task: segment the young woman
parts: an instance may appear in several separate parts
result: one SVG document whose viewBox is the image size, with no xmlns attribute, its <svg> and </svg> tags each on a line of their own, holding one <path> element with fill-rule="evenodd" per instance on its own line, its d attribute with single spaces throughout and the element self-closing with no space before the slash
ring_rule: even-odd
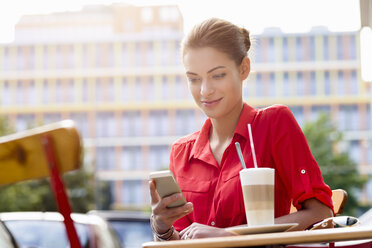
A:
<svg viewBox="0 0 372 248">
<path fill-rule="evenodd" d="M 304 229 L 317 222 L 332 215 L 331 189 L 324 183 L 318 166 L 310 151 L 306 140 L 298 124 L 288 108 L 281 105 L 276 105 L 263 109 L 255 109 L 243 102 L 242 93 L 243 82 L 250 74 L 250 61 L 247 54 L 251 44 L 248 31 L 224 20 L 214 18 L 205 21 L 195 27 L 184 39 L 182 45 L 182 56 L 189 87 L 195 102 L 208 118 L 200 131 L 179 139 L 173 144 L 170 157 L 170 169 L 174 174 L 188 203 L 178 208 L 166 208 L 168 204 L 180 198 L 182 194 L 175 194 L 161 199 L 157 193 L 154 182 L 150 181 L 150 190 L 153 215 L 151 219 L 155 237 L 160 240 L 199 238 L 232 235 L 223 228 L 247 223 L 239 175 L 241 166 L 234 143 L 240 142 L 247 167 L 254 167 L 248 136 L 247 124 L 251 123 L 257 158 L 260 167 L 270 167 L 275 169 L 275 223 L 299 223 L 296 229 Z M 291 202 L 299 211 L 289 214 Z"/>
</svg>

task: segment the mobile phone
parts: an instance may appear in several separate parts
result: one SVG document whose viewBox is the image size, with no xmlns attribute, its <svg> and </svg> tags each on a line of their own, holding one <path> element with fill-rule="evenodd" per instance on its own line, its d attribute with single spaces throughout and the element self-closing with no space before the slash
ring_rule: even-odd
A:
<svg viewBox="0 0 372 248">
<path fill-rule="evenodd" d="M 171 195 L 175 193 L 182 193 L 182 192 L 177 182 L 174 177 L 172 172 L 168 170 L 165 170 L 161 171 L 151 172 L 149 178 L 155 180 L 156 188 L 161 198 Z M 181 206 L 185 204 L 186 204 L 186 200 L 184 196 L 183 197 L 175 202 L 173 202 L 167 206 L 169 208 Z"/>
</svg>

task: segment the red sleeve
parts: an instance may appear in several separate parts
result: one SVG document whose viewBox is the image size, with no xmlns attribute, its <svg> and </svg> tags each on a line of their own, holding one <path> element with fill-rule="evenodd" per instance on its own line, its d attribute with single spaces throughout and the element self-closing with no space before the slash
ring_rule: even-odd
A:
<svg viewBox="0 0 372 248">
<path fill-rule="evenodd" d="M 271 131 L 273 155 L 273 158 L 277 167 L 277 171 L 292 199 L 294 205 L 297 209 L 301 208 L 301 202 L 311 198 L 315 198 L 333 209 L 333 206 L 331 198 L 332 193 L 328 185 L 325 184 L 318 165 L 311 152 L 306 139 L 300 127 L 294 117 L 289 108 L 285 106 L 277 106 L 274 108 L 278 111 L 272 112 L 274 115 Z"/>
<path fill-rule="evenodd" d="M 181 146 L 173 144 L 175 145 L 172 145 L 170 156 L 170 161 L 169 170 L 171 170 L 175 177 L 176 179 L 177 177 L 175 167 L 175 161 L 177 161 L 174 157 L 178 154 L 182 154 L 182 152 L 178 150 L 180 150 L 180 147 Z M 182 231 L 182 230 L 190 225 L 191 225 L 191 221 L 186 217 L 188 216 L 184 216 L 176 221 L 173 225 L 176 230 L 178 231 Z"/>
</svg>

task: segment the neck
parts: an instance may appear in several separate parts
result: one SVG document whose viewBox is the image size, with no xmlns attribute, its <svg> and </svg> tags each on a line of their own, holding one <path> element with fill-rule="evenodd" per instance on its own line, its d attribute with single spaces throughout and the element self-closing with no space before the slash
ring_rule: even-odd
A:
<svg viewBox="0 0 372 248">
<path fill-rule="evenodd" d="M 239 120 L 240 115 L 243 108 L 243 103 L 241 100 L 233 110 L 226 115 L 221 118 L 217 118 L 211 119 L 212 125 L 210 137 L 210 139 L 217 141 L 218 143 L 225 142 L 230 142 L 232 138 L 237 124 Z"/>
</svg>

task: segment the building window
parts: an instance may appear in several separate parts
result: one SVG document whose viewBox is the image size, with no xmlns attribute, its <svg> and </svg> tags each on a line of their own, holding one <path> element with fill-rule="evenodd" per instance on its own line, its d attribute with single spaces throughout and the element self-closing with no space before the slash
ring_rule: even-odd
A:
<svg viewBox="0 0 372 248">
<path fill-rule="evenodd" d="M 303 76 L 303 73 L 301 72 L 297 72 L 297 96 L 303 96 L 305 91 L 305 84 Z"/>
<path fill-rule="evenodd" d="M 146 44 L 146 55 L 145 53 L 146 58 L 146 62 L 147 66 L 153 66 L 154 64 L 154 53 L 153 42 L 149 42 L 147 43 Z"/>
<path fill-rule="evenodd" d="M 368 141 L 367 148 L 367 160 L 368 164 L 370 164 L 371 166 L 372 162 L 372 141 Z"/>
<path fill-rule="evenodd" d="M 141 57 L 142 59 L 141 43 L 137 42 L 136 44 L 135 42 L 135 53 L 134 58 L 136 67 L 137 66 L 141 66 L 142 64 Z"/>
<path fill-rule="evenodd" d="M 114 137 L 116 134 L 116 124 L 114 114 L 109 112 L 105 112 L 101 113 L 98 113 L 96 119 L 96 131 L 97 137 Z"/>
<path fill-rule="evenodd" d="M 48 69 L 49 58 L 48 55 L 48 46 L 44 46 L 43 49 L 43 53 L 42 57 L 43 67 L 45 70 Z"/>
<path fill-rule="evenodd" d="M 160 20 L 163 22 L 174 22 L 178 20 L 179 16 L 179 14 L 177 8 L 173 7 L 161 7 L 160 10 Z"/>
<path fill-rule="evenodd" d="M 269 38 L 268 39 L 268 52 L 267 50 L 268 58 L 268 62 L 274 62 L 275 60 L 275 46 L 274 39 L 275 38 L 271 37 Z"/>
<path fill-rule="evenodd" d="M 43 85 L 43 103 L 45 104 L 50 103 L 50 102 L 51 93 L 50 86 L 47 80 L 44 80 Z"/>
<path fill-rule="evenodd" d="M 82 47 L 82 68 L 88 68 L 89 66 L 89 55 L 88 46 L 87 44 L 83 44 Z"/>
<path fill-rule="evenodd" d="M 49 114 L 44 114 L 43 119 L 43 124 L 48 124 L 57 122 L 61 121 L 62 117 L 61 118 L 61 114 L 55 113 L 51 113 Z"/>
<path fill-rule="evenodd" d="M 326 61 L 330 60 L 329 59 L 329 41 L 328 36 L 323 36 L 323 50 L 324 54 L 323 54 L 325 62 Z"/>
<path fill-rule="evenodd" d="M 128 47 L 124 42 L 122 45 L 122 63 L 123 67 L 128 67 L 129 63 L 129 60 Z"/>
<path fill-rule="evenodd" d="M 153 20 L 154 15 L 153 13 L 153 9 L 149 7 L 145 7 L 141 9 L 141 20 L 145 23 L 151 23 Z"/>
<path fill-rule="evenodd" d="M 315 38 L 316 37 L 313 36 L 309 37 L 310 46 L 309 51 L 310 60 L 313 61 L 315 61 L 315 53 L 316 55 L 315 46 Z"/>
<path fill-rule="evenodd" d="M 142 170 L 142 156 L 141 147 L 137 146 L 133 146 L 135 147 L 124 147 L 121 154 L 122 154 L 121 163 L 121 168 L 125 171 L 135 171 Z"/>
<path fill-rule="evenodd" d="M 316 79 L 316 74 L 313 70 L 310 74 L 310 93 L 312 96 L 316 96 L 317 94 Z"/>
<path fill-rule="evenodd" d="M 269 87 L 268 92 L 269 90 L 269 96 L 271 97 L 275 97 L 276 93 L 275 75 L 274 73 L 270 73 L 269 80 L 270 80 L 269 83 Z"/>
<path fill-rule="evenodd" d="M 358 164 L 360 164 L 361 160 L 361 155 L 360 142 L 358 140 L 354 140 L 350 142 L 349 147 L 349 154 L 352 160 Z"/>
<path fill-rule="evenodd" d="M 324 74 L 324 94 L 326 95 L 330 95 L 331 93 L 331 88 L 330 77 L 330 73 L 329 71 L 325 71 Z"/>
<path fill-rule="evenodd" d="M 17 87 L 16 87 L 17 89 L 15 93 L 16 97 L 16 103 L 17 105 L 21 105 L 25 104 L 25 99 L 26 95 L 25 91 L 25 87 L 23 86 L 24 82 L 20 81 L 17 81 Z"/>
<path fill-rule="evenodd" d="M 56 48 L 55 58 L 56 68 L 58 69 L 62 69 L 63 62 L 62 61 L 62 52 L 61 45 L 57 45 Z"/>
<path fill-rule="evenodd" d="M 343 131 L 358 130 L 359 128 L 359 117 L 357 105 L 340 105 L 338 113 L 338 122 L 340 130 Z"/>
<path fill-rule="evenodd" d="M 32 128 L 35 126 L 35 116 L 31 114 L 20 114 L 22 115 L 18 115 L 16 121 L 16 130 L 17 132 Z"/>
<path fill-rule="evenodd" d="M 99 77 L 96 81 L 96 101 L 99 103 L 109 102 L 114 101 L 114 86 L 112 78 L 108 79 L 107 78 L 103 79 L 99 79 Z"/>
<path fill-rule="evenodd" d="M 169 64 L 169 60 L 170 54 L 168 40 L 163 40 L 161 43 L 161 65 L 167 65 Z"/>
<path fill-rule="evenodd" d="M 330 111 L 330 106 L 322 105 L 320 106 L 312 106 L 311 111 L 311 120 L 313 121 L 317 120 L 319 116 L 321 113 L 325 113 L 329 115 L 331 110 Z"/>
<path fill-rule="evenodd" d="M 338 60 L 342 60 L 343 58 L 344 51 L 343 50 L 343 43 L 342 38 L 344 38 L 340 35 L 338 35 L 337 38 L 337 58 Z"/>
<path fill-rule="evenodd" d="M 149 169 L 152 171 L 154 171 L 166 169 L 169 167 L 169 151 L 168 146 L 151 146 L 149 150 Z"/>
<path fill-rule="evenodd" d="M 356 60 L 357 58 L 357 51 L 358 45 L 356 45 L 356 39 L 355 35 L 351 35 L 350 38 L 350 45 L 349 50 L 350 48 L 350 54 L 351 58 L 350 59 Z"/>
<path fill-rule="evenodd" d="M 353 95 L 357 95 L 358 93 L 358 88 L 359 88 L 357 72 L 356 70 L 352 70 L 351 73 L 351 94 Z"/>
<path fill-rule="evenodd" d="M 169 90 L 170 85 L 169 84 L 166 76 L 163 76 L 162 79 L 161 96 L 161 100 L 169 100 L 169 95 L 170 97 Z"/>
<path fill-rule="evenodd" d="M 262 98 L 263 96 L 263 84 L 262 75 L 261 73 L 257 73 L 256 78 L 256 97 L 258 98 Z"/>
<path fill-rule="evenodd" d="M 286 96 L 290 96 L 290 89 L 289 76 L 288 72 L 285 72 L 283 75 L 283 96 L 288 97 Z"/>
<path fill-rule="evenodd" d="M 67 45 L 67 68 L 74 68 L 76 67 L 75 62 L 74 46 L 73 45 L 69 45 L 68 47 Z"/>
<path fill-rule="evenodd" d="M 195 132 L 196 130 L 195 122 L 196 124 L 195 111 L 193 110 L 177 110 L 176 112 L 176 116 L 175 123 L 176 121 L 175 127 L 176 135 L 181 136 L 191 133 Z"/>
<path fill-rule="evenodd" d="M 115 157 L 114 148 L 112 147 L 98 147 L 96 151 L 96 170 L 99 171 L 114 170 L 115 168 Z"/>
<path fill-rule="evenodd" d="M 295 118 L 300 126 L 303 126 L 304 122 L 304 118 L 303 107 L 299 106 L 291 106 L 290 108 Z"/>
<path fill-rule="evenodd" d="M 123 114 L 123 136 L 127 137 L 140 136 L 142 135 L 142 123 L 141 116 L 139 111 L 135 111 L 137 112 L 127 112 Z"/>
<path fill-rule="evenodd" d="M 23 47 L 18 47 L 17 50 L 17 56 L 16 69 L 19 70 L 23 70 L 25 66 L 25 54 L 22 52 L 24 52 L 22 48 Z"/>
<path fill-rule="evenodd" d="M 62 83 L 60 79 L 59 78 L 56 82 L 56 103 L 62 103 L 63 101 L 62 95 L 63 93 Z"/>
<path fill-rule="evenodd" d="M 368 104 L 366 108 L 366 117 L 367 129 L 372 130 L 371 113 L 372 115 L 371 110 L 371 104 Z"/>
<path fill-rule="evenodd" d="M 181 76 L 176 76 L 175 81 L 175 92 L 174 97 L 175 95 L 175 100 L 184 100 L 188 98 L 188 93 L 190 96 L 188 88 L 187 83 L 182 80 Z"/>
<path fill-rule="evenodd" d="M 176 40 L 175 43 L 175 49 L 174 53 L 175 57 L 175 65 L 182 65 L 181 49 L 180 48 L 181 41 L 180 40 Z"/>
<path fill-rule="evenodd" d="M 283 62 L 288 62 L 289 60 L 288 42 L 288 38 L 287 37 L 283 37 Z"/>
<path fill-rule="evenodd" d="M 255 59 L 256 64 L 257 63 L 261 63 L 263 62 L 262 55 L 261 42 L 261 38 L 257 37 L 254 44 L 253 51 Z"/>
<path fill-rule="evenodd" d="M 129 102 L 130 96 L 130 94 L 127 80 L 125 79 L 127 78 L 123 78 L 122 81 L 122 101 L 125 102 Z"/>
<path fill-rule="evenodd" d="M 144 100 L 144 96 L 143 92 L 142 81 L 140 77 L 136 77 L 135 82 L 135 93 L 134 91 L 135 99 L 133 99 L 137 102 L 142 102 L 140 101 Z"/>
<path fill-rule="evenodd" d="M 4 65 L 4 71 L 9 71 L 10 69 L 10 54 L 8 53 L 10 53 L 9 49 L 10 51 L 9 47 L 4 47 L 4 56 L 3 60 L 4 62 L 3 61 Z"/>
<path fill-rule="evenodd" d="M 298 61 L 302 61 L 303 59 L 302 52 L 303 54 L 302 42 L 302 38 L 300 37 L 296 37 L 296 60 Z"/>
<path fill-rule="evenodd" d="M 168 135 L 169 125 L 168 111 L 163 110 L 165 111 L 150 111 L 149 116 L 149 125 L 148 123 L 149 131 L 149 135 L 152 136 L 164 136 Z"/>
<path fill-rule="evenodd" d="M 146 81 L 147 85 L 145 86 L 147 98 L 146 96 L 145 100 L 148 101 L 153 102 L 155 99 L 155 87 L 153 77 L 148 77 Z"/>
<path fill-rule="evenodd" d="M 96 44 L 95 47 L 95 55 L 96 67 L 103 67 L 104 65 L 105 55 L 104 57 L 103 45 L 101 44 Z"/>
<path fill-rule="evenodd" d="M 345 95 L 346 88 L 345 85 L 345 76 L 343 71 L 338 71 L 338 79 L 337 83 L 338 95 L 343 96 L 341 95 Z"/>
<path fill-rule="evenodd" d="M 123 203 L 129 205 L 142 205 L 143 203 L 144 196 L 143 195 L 142 185 L 142 181 L 138 180 L 127 180 L 123 181 L 123 191 L 122 189 L 123 194 L 122 199 L 123 199 Z"/>
<path fill-rule="evenodd" d="M 3 106 L 9 106 L 11 103 L 11 93 L 10 89 L 9 82 L 5 81 L 3 84 L 3 90 L 4 91 L 0 92 L 0 99 Z"/>
<path fill-rule="evenodd" d="M 88 137 L 89 133 L 89 129 L 88 118 L 86 113 L 72 113 L 70 117 L 74 122 L 78 131 L 84 138 Z"/>
</svg>

